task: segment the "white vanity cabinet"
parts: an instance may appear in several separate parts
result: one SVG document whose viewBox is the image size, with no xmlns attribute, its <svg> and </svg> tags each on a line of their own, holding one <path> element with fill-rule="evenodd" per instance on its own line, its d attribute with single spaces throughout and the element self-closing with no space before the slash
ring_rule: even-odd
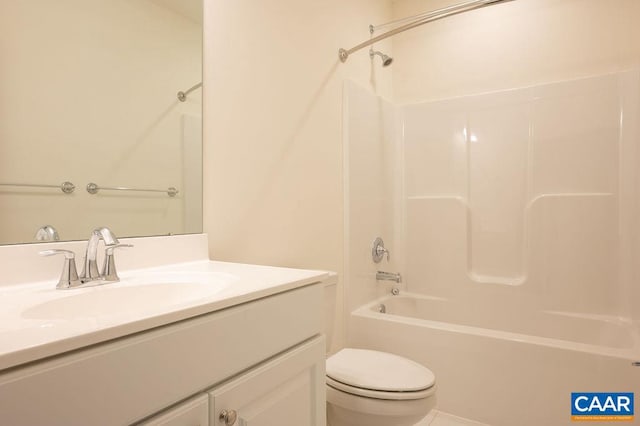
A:
<svg viewBox="0 0 640 426">
<path fill-rule="evenodd" d="M 319 282 L 244 302 L 226 308 L 30 363 L 0 371 L 0 425 L 23 426 L 125 425 L 146 422 L 150 425 L 194 426 L 207 424 L 203 408 L 209 408 L 208 424 L 215 426 L 225 425 L 219 418 L 221 409 L 234 410 L 239 415 L 235 426 L 324 426 L 324 367 L 323 284 Z"/>
<path fill-rule="evenodd" d="M 325 346 L 323 337 L 316 337 L 212 389 L 206 394 L 200 394 L 157 415 L 135 426 L 325 426 L 324 360 Z"/>
<path fill-rule="evenodd" d="M 210 392 L 210 425 L 239 426 L 325 426 L 325 418 L 324 356 L 325 350 L 324 339 L 316 338 L 215 389 Z"/>
</svg>

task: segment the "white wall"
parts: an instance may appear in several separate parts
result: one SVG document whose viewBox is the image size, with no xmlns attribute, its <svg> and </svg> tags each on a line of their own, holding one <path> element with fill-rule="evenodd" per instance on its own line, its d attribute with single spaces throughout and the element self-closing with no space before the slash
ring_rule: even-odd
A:
<svg viewBox="0 0 640 426">
<path fill-rule="evenodd" d="M 372 68 L 366 51 L 355 53 L 345 65 L 338 61 L 337 51 L 341 47 L 350 47 L 369 37 L 368 24 L 388 21 L 391 14 L 389 1 L 333 0 L 319 2 L 310 0 L 230 1 L 206 1 L 205 128 L 205 230 L 210 234 L 210 252 L 215 259 L 306 268 L 327 269 L 343 274 L 343 198 L 342 117 L 341 113 L 343 80 L 351 78 L 384 94 L 390 93 L 391 76 L 389 69 Z M 342 313 L 340 296 L 338 311 Z"/>
<path fill-rule="evenodd" d="M 147 0 L 134 2 L 123 0 L 94 1 L 72 0 L 61 2 L 31 0 L 0 3 L 0 55 L 3 59 L 0 77 L 0 141 L 0 182 L 57 184 L 67 180 L 76 184 L 76 192 L 68 196 L 54 189 L 24 189 L 0 187 L 0 243 L 31 241 L 38 227 L 48 223 L 57 228 L 62 239 L 84 239 L 94 227 L 108 225 L 119 236 L 148 235 L 184 232 L 182 199 L 149 193 L 124 194 L 104 191 L 97 195 L 89 195 L 83 187 L 92 181 L 100 185 L 151 188 L 178 187 L 184 195 L 182 157 L 182 114 L 200 115 L 200 91 L 193 93 L 185 103 L 178 102 L 176 94 L 201 80 L 201 24 Z"/>
</svg>

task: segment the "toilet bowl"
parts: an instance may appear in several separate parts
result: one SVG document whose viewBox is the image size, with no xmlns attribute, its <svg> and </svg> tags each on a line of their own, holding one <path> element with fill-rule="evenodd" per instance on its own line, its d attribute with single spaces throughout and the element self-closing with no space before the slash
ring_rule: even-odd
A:
<svg viewBox="0 0 640 426">
<path fill-rule="evenodd" d="M 412 426 L 426 416 L 435 405 L 435 377 L 431 371 L 418 363 L 393 354 L 370 350 L 346 348 L 327 359 L 326 367 L 327 415 L 327 426 Z"/>
</svg>

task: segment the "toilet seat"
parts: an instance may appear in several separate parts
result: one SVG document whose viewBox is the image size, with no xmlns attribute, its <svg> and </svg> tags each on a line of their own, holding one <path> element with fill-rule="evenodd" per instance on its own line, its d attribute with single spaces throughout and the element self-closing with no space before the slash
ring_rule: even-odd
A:
<svg viewBox="0 0 640 426">
<path fill-rule="evenodd" d="M 374 390 L 350 386 L 334 380 L 327 376 L 326 381 L 327 386 L 352 395 L 375 399 L 388 400 L 395 400 L 399 401 L 404 400 L 416 400 L 426 398 L 434 394 L 435 392 L 435 386 L 421 391 L 394 391 L 394 392 Z"/>
<path fill-rule="evenodd" d="M 326 365 L 327 385 L 338 390 L 363 397 L 390 400 L 410 400 L 426 398 L 435 392 L 435 376 L 430 370 L 415 362 L 399 356 L 383 352 L 368 350 L 347 348 L 340 351 L 328 359 Z"/>
</svg>

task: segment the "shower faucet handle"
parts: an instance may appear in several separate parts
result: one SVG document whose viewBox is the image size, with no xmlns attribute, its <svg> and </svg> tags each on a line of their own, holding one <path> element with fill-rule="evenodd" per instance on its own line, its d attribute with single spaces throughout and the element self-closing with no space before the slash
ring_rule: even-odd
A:
<svg viewBox="0 0 640 426">
<path fill-rule="evenodd" d="M 390 254 L 388 250 L 384 246 L 384 242 L 381 237 L 377 237 L 373 243 L 372 254 L 372 258 L 375 263 L 380 263 L 386 253 L 387 261 L 391 260 L 390 259 Z"/>
</svg>

